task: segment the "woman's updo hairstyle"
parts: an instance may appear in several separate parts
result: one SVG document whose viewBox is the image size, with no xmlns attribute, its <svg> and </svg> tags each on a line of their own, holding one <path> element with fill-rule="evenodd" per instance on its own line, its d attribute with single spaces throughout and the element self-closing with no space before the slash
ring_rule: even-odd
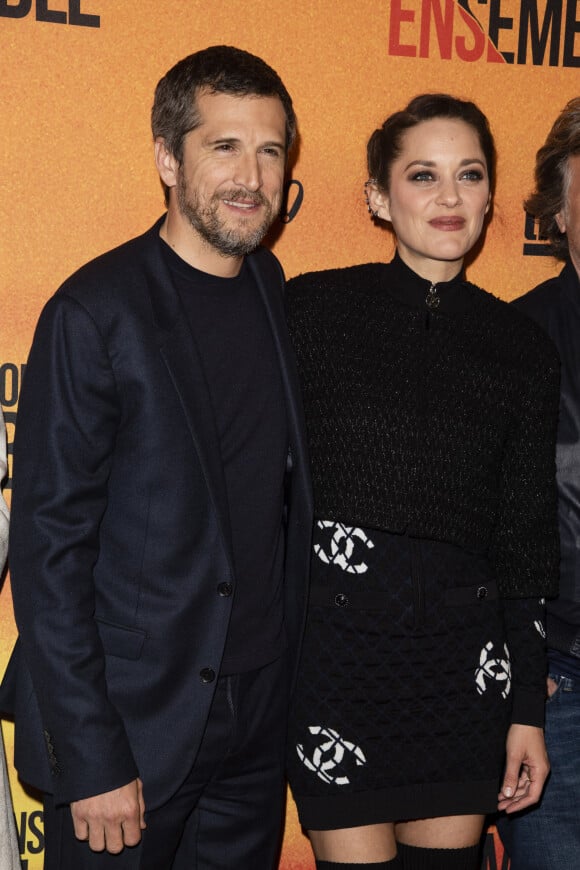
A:
<svg viewBox="0 0 580 870">
<path fill-rule="evenodd" d="M 404 135 L 406 131 L 425 121 L 442 118 L 460 120 L 470 125 L 477 134 L 486 162 L 490 185 L 490 191 L 493 191 L 496 155 L 494 141 L 487 118 L 475 103 L 455 98 L 447 94 L 420 94 L 412 99 L 404 110 L 394 113 L 386 119 L 381 128 L 374 131 L 367 145 L 367 159 L 369 178 L 375 181 L 378 187 L 383 190 L 388 190 L 392 165 L 401 153 Z"/>
</svg>

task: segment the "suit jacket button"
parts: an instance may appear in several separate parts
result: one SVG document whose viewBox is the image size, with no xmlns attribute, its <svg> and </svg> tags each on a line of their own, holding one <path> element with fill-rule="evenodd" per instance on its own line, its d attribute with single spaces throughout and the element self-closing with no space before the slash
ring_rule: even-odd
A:
<svg viewBox="0 0 580 870">
<path fill-rule="evenodd" d="M 211 668 L 203 668 L 200 672 L 200 678 L 202 683 L 208 684 L 214 681 L 215 677 L 215 671 Z"/>
<path fill-rule="evenodd" d="M 228 582 L 221 582 L 217 588 L 218 594 L 222 597 L 231 597 L 233 590 L 233 585 Z"/>
<path fill-rule="evenodd" d="M 340 593 L 335 596 L 335 602 L 336 606 L 341 608 L 346 607 L 349 603 L 349 599 L 344 593 Z"/>
<path fill-rule="evenodd" d="M 488 592 L 487 588 L 484 586 L 480 586 L 477 590 L 477 598 L 481 600 L 487 598 Z"/>
</svg>

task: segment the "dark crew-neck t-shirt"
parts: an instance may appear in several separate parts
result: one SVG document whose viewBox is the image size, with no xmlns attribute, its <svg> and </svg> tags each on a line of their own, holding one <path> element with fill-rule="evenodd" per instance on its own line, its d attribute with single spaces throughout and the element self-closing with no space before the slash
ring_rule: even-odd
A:
<svg viewBox="0 0 580 870">
<path fill-rule="evenodd" d="M 245 261 L 238 277 L 226 278 L 210 275 L 193 268 L 162 241 L 164 255 L 186 314 L 205 377 L 213 410 L 226 485 L 235 575 L 233 608 L 221 670 L 222 675 L 242 672 L 258 668 L 277 658 L 285 647 L 283 619 L 283 489 L 288 447 L 288 437 L 284 393 L 277 354 L 265 307 L 251 272 Z"/>
</svg>

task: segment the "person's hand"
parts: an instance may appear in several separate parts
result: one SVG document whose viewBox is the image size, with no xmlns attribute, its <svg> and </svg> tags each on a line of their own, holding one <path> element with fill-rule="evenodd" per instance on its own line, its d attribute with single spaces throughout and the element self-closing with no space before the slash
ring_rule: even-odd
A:
<svg viewBox="0 0 580 870">
<path fill-rule="evenodd" d="M 506 764 L 503 782 L 498 797 L 498 809 L 509 813 L 523 809 L 537 802 L 541 795 L 550 767 L 545 745 L 543 729 L 532 726 L 512 724 L 508 732 L 506 747 Z"/>
<path fill-rule="evenodd" d="M 550 677 L 547 677 L 547 695 L 549 699 L 558 688 L 558 684 L 555 680 Z"/>
<path fill-rule="evenodd" d="M 126 846 L 136 846 L 141 838 L 141 832 L 146 826 L 144 818 L 145 809 L 141 779 L 137 779 L 120 788 L 71 803 L 71 810 L 75 834 L 79 840 L 87 841 L 91 849 L 98 852 L 106 849 L 109 853 L 117 854 Z"/>
</svg>

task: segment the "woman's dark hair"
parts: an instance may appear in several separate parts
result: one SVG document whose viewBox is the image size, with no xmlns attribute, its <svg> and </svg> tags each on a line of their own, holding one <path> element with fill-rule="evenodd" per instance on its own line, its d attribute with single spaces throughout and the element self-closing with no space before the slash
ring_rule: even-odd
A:
<svg viewBox="0 0 580 870">
<path fill-rule="evenodd" d="M 567 234 L 561 232 L 555 218 L 558 213 L 564 211 L 570 177 L 568 157 L 580 154 L 580 96 L 571 100 L 562 111 L 551 128 L 545 143 L 536 154 L 535 177 L 535 190 L 523 204 L 527 212 L 538 220 L 540 234 L 548 239 L 554 256 L 564 260 L 568 257 L 569 252 Z"/>
<path fill-rule="evenodd" d="M 473 102 L 462 100 L 446 94 L 434 93 L 418 95 L 404 109 L 393 114 L 386 119 L 381 128 L 374 131 L 369 140 L 367 147 L 367 159 L 369 175 L 383 190 L 388 190 L 391 167 L 402 151 L 404 134 L 410 129 L 425 121 L 441 118 L 460 120 L 471 126 L 476 132 L 485 158 L 490 184 L 490 190 L 493 191 L 496 155 L 494 142 L 487 118 Z"/>
</svg>

